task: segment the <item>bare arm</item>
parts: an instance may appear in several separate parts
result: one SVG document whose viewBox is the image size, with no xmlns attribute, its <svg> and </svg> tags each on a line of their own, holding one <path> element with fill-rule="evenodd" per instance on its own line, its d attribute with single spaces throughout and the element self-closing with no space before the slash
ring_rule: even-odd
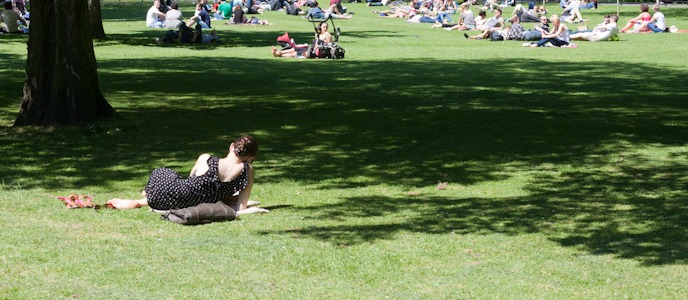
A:
<svg viewBox="0 0 688 300">
<path fill-rule="evenodd" d="M 257 207 L 248 207 L 249 201 L 250 196 L 254 179 L 254 172 L 252 167 L 249 163 L 247 172 L 248 178 L 248 182 L 246 187 L 238 194 L 239 209 L 237 212 L 238 215 L 246 214 L 261 213 L 265 213 L 269 212 L 269 210 Z"/>
<path fill-rule="evenodd" d="M 636 22 L 642 20 L 643 14 L 642 12 L 641 14 L 634 18 L 629 20 L 629 22 Z"/>
<path fill-rule="evenodd" d="M 551 32 L 547 34 L 543 34 L 542 38 L 553 38 L 559 36 L 564 28 L 566 27 L 562 24 L 561 23 L 558 27 Z"/>
<path fill-rule="evenodd" d="M 207 172 L 209 168 L 207 164 L 207 161 L 210 156 L 208 155 L 210 154 L 203 154 L 198 157 L 198 158 L 194 166 L 191 171 L 189 176 L 199 176 L 206 173 Z M 181 38 L 181 33 L 179 36 L 180 40 Z"/>
</svg>

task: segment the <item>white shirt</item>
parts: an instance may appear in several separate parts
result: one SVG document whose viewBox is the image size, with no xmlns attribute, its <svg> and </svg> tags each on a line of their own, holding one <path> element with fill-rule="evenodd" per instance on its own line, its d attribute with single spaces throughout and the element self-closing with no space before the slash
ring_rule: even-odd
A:
<svg viewBox="0 0 688 300">
<path fill-rule="evenodd" d="M 155 23 L 160 21 L 159 14 L 161 13 L 157 7 L 153 6 L 148 10 L 146 18 L 146 25 L 149 27 L 153 25 Z"/>
<path fill-rule="evenodd" d="M 5 23 L 5 28 L 6 28 L 8 32 L 17 32 L 19 29 L 18 23 L 19 19 L 19 16 L 15 11 L 6 9 L 0 13 L 0 21 Z"/>
<path fill-rule="evenodd" d="M 653 17 L 655 20 L 655 22 L 654 22 L 657 27 L 663 30 L 666 30 L 665 16 L 659 11 L 658 11 L 654 13 Z"/>
<path fill-rule="evenodd" d="M 592 42 L 599 41 L 607 40 L 611 37 L 618 34 L 619 29 L 616 23 L 611 22 L 603 26 L 599 26 L 594 29 L 591 35 L 589 35 L 587 39 Z"/>
<path fill-rule="evenodd" d="M 174 9 L 170 9 L 166 14 L 165 20 L 163 23 L 163 28 L 170 29 L 176 29 L 180 26 L 183 19 L 183 17 L 181 11 Z"/>
</svg>

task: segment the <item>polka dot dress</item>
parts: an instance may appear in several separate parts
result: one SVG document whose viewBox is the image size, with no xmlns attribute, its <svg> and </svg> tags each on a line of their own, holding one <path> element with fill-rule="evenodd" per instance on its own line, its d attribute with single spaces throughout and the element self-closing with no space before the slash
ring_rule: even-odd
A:
<svg viewBox="0 0 688 300">
<path fill-rule="evenodd" d="M 240 176 L 229 182 L 221 182 L 218 176 L 218 168 L 219 158 L 212 156 L 207 161 L 209 169 L 206 173 L 200 176 L 192 176 L 186 179 L 182 178 L 178 173 L 171 169 L 167 168 L 159 168 L 154 170 L 151 174 L 145 189 L 150 207 L 159 210 L 166 210 L 184 208 L 194 206 L 203 203 L 213 203 L 227 199 L 235 193 L 242 190 L 246 187 L 248 182 L 247 169 L 247 163 L 244 163 L 244 169 Z"/>
</svg>

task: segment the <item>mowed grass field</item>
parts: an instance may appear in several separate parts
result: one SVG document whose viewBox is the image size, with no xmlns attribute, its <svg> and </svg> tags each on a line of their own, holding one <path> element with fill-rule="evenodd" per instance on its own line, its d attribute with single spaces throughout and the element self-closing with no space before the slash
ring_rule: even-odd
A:
<svg viewBox="0 0 688 300">
<path fill-rule="evenodd" d="M 272 22 L 273 26 L 230 26 L 214 20 L 221 44 L 157 46 L 154 41 L 164 30 L 145 28 L 144 19 L 149 3 L 103 3 L 104 26 L 108 39 L 94 41 L 101 90 L 120 117 L 88 127 L 11 128 L 18 111 L 25 77 L 26 36 L 0 34 L 0 299 L 228 299 L 688 299 L 688 144 L 688 59 L 688 34 L 624 34 L 618 42 L 578 42 L 577 49 L 525 48 L 518 42 L 467 41 L 461 33 L 429 28 L 431 24 L 409 24 L 400 19 L 381 19 L 362 3 L 346 4 L 355 14 L 352 20 L 335 20 L 347 58 L 340 60 L 276 59 L 269 54 L 276 37 L 288 31 L 299 43 L 313 38 L 313 26 L 302 18 L 269 11 L 259 16 Z M 244 132 L 254 135 L 261 143 L 252 198 L 272 211 L 268 214 L 246 216 L 232 222 L 185 227 L 162 220 L 149 210 L 67 210 L 55 197 L 75 193 L 92 195 L 98 205 L 113 197 L 137 197 L 154 168 L 168 166 L 186 175 L 200 153 L 225 154 L 230 141 Z M 676 5 L 662 6 L 668 24 L 688 29 L 688 8 Z M 603 4 L 598 10 L 583 11 L 591 27 L 617 7 Z M 638 6 L 621 6 L 621 23 L 638 14 Z M 192 16 L 193 4 L 182 2 L 185 17 Z M 560 13 L 553 3 L 549 12 Z"/>
</svg>

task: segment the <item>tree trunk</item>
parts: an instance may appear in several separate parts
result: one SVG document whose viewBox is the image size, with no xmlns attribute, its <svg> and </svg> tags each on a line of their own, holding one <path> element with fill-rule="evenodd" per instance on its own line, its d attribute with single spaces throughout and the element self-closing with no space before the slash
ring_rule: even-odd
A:
<svg viewBox="0 0 688 300">
<path fill-rule="evenodd" d="M 32 125 L 47 126 L 55 124 L 65 124 L 82 125 L 115 115 L 115 111 L 105 99 L 99 89 L 96 63 L 89 21 L 88 0 L 41 0 L 32 2 L 31 10 L 32 24 L 28 40 L 27 76 L 24 87 L 24 96 L 14 126 Z"/>
<path fill-rule="evenodd" d="M 101 12 L 101 0 L 91 0 L 90 9 L 90 19 L 92 38 L 98 39 L 102 39 L 106 37 L 103 26 Z"/>
</svg>

